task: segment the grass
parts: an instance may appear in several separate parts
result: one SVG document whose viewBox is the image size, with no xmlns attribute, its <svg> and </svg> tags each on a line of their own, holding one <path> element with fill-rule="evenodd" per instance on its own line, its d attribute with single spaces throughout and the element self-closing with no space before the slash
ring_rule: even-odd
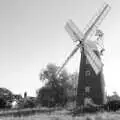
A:
<svg viewBox="0 0 120 120">
<path fill-rule="evenodd" d="M 0 117 L 0 120 L 120 120 L 120 111 L 116 112 L 108 112 L 110 113 L 106 112 L 93 114 L 86 114 L 73 117 L 71 114 L 68 115 L 66 110 L 58 110 L 50 113 L 49 112 L 43 113 L 37 113 L 25 116 L 16 117 L 12 116 Z"/>
</svg>

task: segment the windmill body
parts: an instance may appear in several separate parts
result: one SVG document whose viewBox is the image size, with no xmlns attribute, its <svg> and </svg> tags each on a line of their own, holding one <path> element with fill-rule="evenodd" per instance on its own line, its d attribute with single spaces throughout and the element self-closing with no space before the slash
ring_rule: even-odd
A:
<svg viewBox="0 0 120 120">
<path fill-rule="evenodd" d="M 96 75 L 93 69 L 88 61 L 84 52 L 84 48 L 81 52 L 81 58 L 80 65 L 79 74 L 78 83 L 77 94 L 77 98 L 76 100 L 77 106 L 81 106 L 81 105 L 83 106 L 88 103 L 85 103 L 85 101 L 87 98 L 91 98 L 89 99 L 92 100 L 92 104 L 100 105 L 105 103 L 106 101 L 105 102 L 105 97 L 104 93 L 105 95 L 104 87 L 105 87 L 103 75 L 102 71 L 98 74 Z M 98 51 L 94 51 L 97 56 L 100 57 L 98 53 Z"/>
</svg>

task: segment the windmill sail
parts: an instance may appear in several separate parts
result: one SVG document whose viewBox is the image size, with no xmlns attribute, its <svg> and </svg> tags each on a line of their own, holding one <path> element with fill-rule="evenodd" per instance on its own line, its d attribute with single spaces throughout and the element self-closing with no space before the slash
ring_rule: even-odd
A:
<svg viewBox="0 0 120 120">
<path fill-rule="evenodd" d="M 80 41 L 80 42 L 71 53 L 67 58 L 63 64 L 58 70 L 56 73 L 57 74 L 59 74 L 62 69 L 67 63 L 70 59 L 80 47 L 81 45 L 81 41 L 85 46 L 85 41 L 89 38 L 87 37 L 91 37 L 98 27 L 104 18 L 107 14 L 110 9 L 110 6 L 108 4 L 104 4 L 103 8 L 101 9 L 99 13 L 95 18 L 95 20 L 88 25 L 86 30 L 84 34 L 81 32 L 73 22 L 74 21 L 70 20 L 66 23 L 65 28 L 68 33 L 69 33 L 73 40 L 74 41 Z M 97 56 L 91 49 L 90 47 L 86 46 L 85 48 L 85 52 L 88 59 L 91 65 L 95 71 L 96 75 L 97 74 L 101 71 L 103 65 L 102 63 Z"/>
<path fill-rule="evenodd" d="M 110 10 L 110 6 L 108 4 L 104 4 L 101 10 L 100 9 L 97 15 L 96 15 L 94 19 L 91 20 L 87 26 L 84 31 L 85 31 L 84 34 L 85 32 L 84 36 L 85 41 L 86 39 L 90 39 L 90 37 L 94 34 L 96 30 L 103 20 L 109 11 Z"/>
<path fill-rule="evenodd" d="M 80 47 L 79 45 L 81 44 L 78 44 L 73 50 L 67 58 L 60 68 L 57 70 L 56 75 L 58 75 L 61 71 L 63 68 L 71 58 L 77 51 Z"/>
<path fill-rule="evenodd" d="M 92 58 L 88 55 L 86 55 L 86 56 L 92 67 L 96 74 L 100 73 L 101 69 L 97 67 L 93 60 L 94 59 L 90 59 Z"/>
<path fill-rule="evenodd" d="M 84 36 L 77 26 L 76 26 L 72 20 L 70 20 L 66 23 L 65 28 L 67 32 L 68 32 L 71 37 L 73 41 L 81 41 L 82 40 Z"/>
<path fill-rule="evenodd" d="M 88 60 L 95 72 L 97 75 L 102 69 L 103 65 L 101 61 L 98 57 L 89 46 L 85 44 L 84 47 L 85 54 Z"/>
<path fill-rule="evenodd" d="M 96 17 L 89 22 L 91 23 L 89 23 L 84 31 L 85 31 L 84 34 L 81 32 L 72 20 L 70 20 L 66 23 L 65 28 L 67 32 L 68 32 L 71 37 L 73 41 L 82 41 L 82 38 L 85 42 L 86 39 L 90 39 L 90 37 L 94 34 L 96 30 L 103 20 L 105 16 L 106 16 L 110 9 L 110 6 L 108 4 L 104 4 L 104 5 L 100 11 L 99 11 L 98 15 L 94 16 Z"/>
</svg>

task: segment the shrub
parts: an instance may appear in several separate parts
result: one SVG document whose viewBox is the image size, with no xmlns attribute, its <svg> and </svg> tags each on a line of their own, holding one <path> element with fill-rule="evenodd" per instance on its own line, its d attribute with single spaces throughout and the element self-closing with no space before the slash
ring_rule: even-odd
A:
<svg viewBox="0 0 120 120">
<path fill-rule="evenodd" d="M 59 86 L 60 87 L 55 88 L 51 87 L 45 87 L 41 88 L 38 92 L 37 99 L 37 103 L 41 104 L 43 106 L 49 107 L 53 107 L 57 105 L 65 106 L 64 105 L 66 104 L 67 98 L 64 93 L 63 88 Z"/>
</svg>

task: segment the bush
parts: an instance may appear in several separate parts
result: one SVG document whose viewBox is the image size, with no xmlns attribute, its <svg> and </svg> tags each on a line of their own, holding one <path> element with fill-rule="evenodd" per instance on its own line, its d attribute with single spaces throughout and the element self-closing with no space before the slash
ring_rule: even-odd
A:
<svg viewBox="0 0 120 120">
<path fill-rule="evenodd" d="M 6 104 L 6 100 L 2 97 L 0 99 L 0 108 L 5 108 Z"/>
<path fill-rule="evenodd" d="M 66 97 L 62 88 L 62 87 L 59 86 L 59 87 L 56 88 L 58 89 L 50 87 L 45 87 L 41 88 L 38 92 L 37 99 L 37 103 L 42 105 L 43 106 L 49 107 L 53 107 L 57 105 L 64 106 L 65 105 L 67 101 L 67 97 Z"/>
<path fill-rule="evenodd" d="M 120 109 L 120 100 L 111 100 L 113 101 L 108 101 L 107 104 L 104 105 L 104 109 L 108 111 L 116 111 Z"/>
<path fill-rule="evenodd" d="M 13 95 L 11 91 L 5 88 L 0 88 L 0 108 L 3 108 L 1 109 L 6 108 L 10 108 L 11 106 L 12 101 L 13 99 Z"/>
<path fill-rule="evenodd" d="M 36 100 L 32 98 L 25 98 L 27 99 L 23 99 L 18 102 L 18 108 L 22 109 L 25 108 L 32 108 L 36 107 Z"/>
<path fill-rule="evenodd" d="M 24 104 L 24 108 L 34 108 L 36 105 L 35 101 L 33 101 L 29 99 L 27 100 L 26 100 Z"/>
</svg>

